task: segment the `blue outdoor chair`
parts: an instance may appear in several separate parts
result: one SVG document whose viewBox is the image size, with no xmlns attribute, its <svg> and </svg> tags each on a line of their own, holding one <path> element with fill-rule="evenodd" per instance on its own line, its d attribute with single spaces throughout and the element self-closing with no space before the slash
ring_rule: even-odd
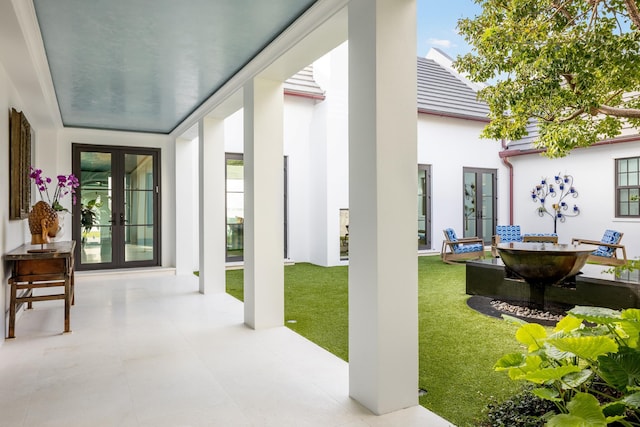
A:
<svg viewBox="0 0 640 427">
<path fill-rule="evenodd" d="M 493 257 L 498 257 L 497 246 L 498 243 L 521 242 L 523 241 L 523 236 L 521 233 L 521 229 L 520 225 L 496 225 L 496 234 L 492 238 L 491 252 Z"/>
<path fill-rule="evenodd" d="M 455 231 L 448 227 L 447 229 L 443 230 L 445 238 L 443 241 L 441 251 L 441 258 L 443 262 L 453 264 L 453 261 L 472 259 L 479 259 L 484 257 L 484 248 L 482 239 L 477 237 L 461 238 L 457 238 Z"/>
<path fill-rule="evenodd" d="M 587 244 L 598 245 L 597 249 L 589 255 L 587 262 L 614 266 L 627 264 L 627 259 L 625 246 L 620 244 L 623 234 L 623 233 L 613 230 L 607 229 L 600 241 L 572 238 L 572 244 L 578 244 L 582 243 Z M 618 250 L 621 250 L 622 258 L 618 258 L 617 254 Z"/>
</svg>

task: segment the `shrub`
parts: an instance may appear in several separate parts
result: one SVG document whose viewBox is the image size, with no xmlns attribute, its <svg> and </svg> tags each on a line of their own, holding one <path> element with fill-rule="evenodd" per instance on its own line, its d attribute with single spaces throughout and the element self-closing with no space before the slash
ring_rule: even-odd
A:
<svg viewBox="0 0 640 427">
<path fill-rule="evenodd" d="M 513 353 L 503 356 L 495 365 L 496 371 L 506 371 L 512 380 L 524 382 L 533 386 L 530 392 L 539 398 L 553 403 L 556 409 L 546 418 L 548 426 L 604 426 L 615 423 L 624 426 L 640 426 L 640 309 L 630 309 L 616 311 L 604 308 L 578 306 L 571 310 L 566 317 L 559 321 L 550 336 L 544 327 L 509 317 L 507 320 L 520 324 L 515 338 L 527 348 L 523 353 Z"/>
<path fill-rule="evenodd" d="M 500 403 L 492 403 L 488 405 L 485 414 L 485 418 L 479 423 L 479 427 L 540 427 L 544 425 L 544 418 L 545 414 L 553 413 L 555 407 L 554 403 L 536 396 L 528 389 L 515 395 L 508 399 Z"/>
</svg>

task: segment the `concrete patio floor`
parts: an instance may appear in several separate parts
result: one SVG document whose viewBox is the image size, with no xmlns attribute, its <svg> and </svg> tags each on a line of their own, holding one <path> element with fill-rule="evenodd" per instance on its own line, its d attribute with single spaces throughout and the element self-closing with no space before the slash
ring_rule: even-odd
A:
<svg viewBox="0 0 640 427">
<path fill-rule="evenodd" d="M 350 398 L 348 392 L 348 364 L 285 327 L 254 331 L 243 325 L 243 304 L 227 294 L 199 295 L 197 278 L 191 276 L 157 275 L 120 276 L 116 275 L 77 274 L 76 279 L 76 302 L 71 311 L 71 333 L 63 335 L 63 301 L 34 303 L 34 309 L 25 311 L 16 322 L 16 339 L 4 341 L 0 351 L 0 426 L 297 426 L 364 426 L 453 426 L 448 422 L 419 406 L 377 417 Z"/>
</svg>

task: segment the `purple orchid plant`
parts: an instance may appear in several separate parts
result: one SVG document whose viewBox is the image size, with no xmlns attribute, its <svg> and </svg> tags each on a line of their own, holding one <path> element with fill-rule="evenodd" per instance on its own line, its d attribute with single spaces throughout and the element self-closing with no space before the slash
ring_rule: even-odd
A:
<svg viewBox="0 0 640 427">
<path fill-rule="evenodd" d="M 76 197 L 75 190 L 79 185 L 79 180 L 73 174 L 57 176 L 57 182 L 53 194 L 53 198 L 50 197 L 48 186 L 54 181 L 49 177 L 44 177 L 41 169 L 37 169 L 30 166 L 30 171 L 29 178 L 33 180 L 40 194 L 41 199 L 49 203 L 54 210 L 59 211 L 69 211 L 60 204 L 60 199 L 69 194 L 71 194 L 72 200 L 72 204 L 75 205 L 77 200 Z"/>
</svg>

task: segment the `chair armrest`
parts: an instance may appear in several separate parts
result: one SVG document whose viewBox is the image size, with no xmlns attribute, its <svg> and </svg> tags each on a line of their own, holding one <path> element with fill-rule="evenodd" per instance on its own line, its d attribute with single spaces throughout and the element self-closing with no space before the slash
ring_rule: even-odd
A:
<svg viewBox="0 0 640 427">
<path fill-rule="evenodd" d="M 580 239 L 572 239 L 572 243 L 576 242 L 579 243 L 589 244 L 598 246 L 602 246 L 619 249 L 623 249 L 625 245 L 601 242 L 599 241 Z"/>
<path fill-rule="evenodd" d="M 443 250 L 447 247 L 451 248 L 452 250 L 458 243 L 459 242 L 454 242 L 447 240 L 443 240 L 442 248 Z"/>
<path fill-rule="evenodd" d="M 574 243 L 580 244 L 584 243 L 585 244 L 590 244 L 598 246 L 603 245 L 603 246 L 607 246 L 609 244 L 605 244 L 599 241 L 583 239 L 575 238 L 572 239 L 572 244 L 576 244 Z"/>
<path fill-rule="evenodd" d="M 625 246 L 620 244 L 616 244 L 604 243 L 600 242 L 602 243 L 599 243 L 599 246 L 603 246 L 620 249 L 624 249 Z"/>
<path fill-rule="evenodd" d="M 500 235 L 493 235 L 492 238 L 492 246 L 495 246 L 500 243 L 501 239 Z"/>
<path fill-rule="evenodd" d="M 470 237 L 466 238 L 460 238 L 454 243 L 459 243 L 463 244 L 467 243 L 483 243 L 483 241 L 481 238 L 477 237 Z"/>
<path fill-rule="evenodd" d="M 620 244 L 614 244 L 591 240 L 572 238 L 572 244 L 575 242 L 580 243 L 589 244 L 597 246 L 603 246 L 616 249 L 614 250 L 621 249 L 622 251 L 623 259 L 626 264 L 627 260 L 626 249 L 624 245 Z M 613 256 L 616 256 L 615 251 Z"/>
</svg>

